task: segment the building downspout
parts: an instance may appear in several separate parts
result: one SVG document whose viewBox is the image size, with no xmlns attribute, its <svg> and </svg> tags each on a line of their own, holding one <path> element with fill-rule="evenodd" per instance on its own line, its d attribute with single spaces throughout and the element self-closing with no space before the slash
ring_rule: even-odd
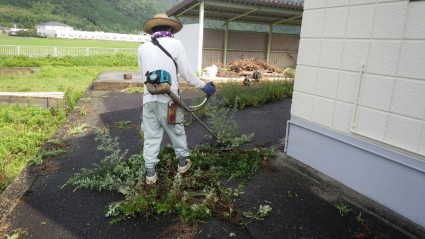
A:
<svg viewBox="0 0 425 239">
<path fill-rule="evenodd" d="M 356 92 L 355 98 L 353 106 L 354 110 L 353 110 L 351 126 L 350 131 L 353 132 L 354 132 L 357 127 L 357 120 L 358 106 L 360 99 L 361 88 L 363 83 L 363 76 L 365 69 L 365 64 L 363 63 L 361 63 L 359 69 L 358 75 L 357 78 L 358 82 Z"/>
</svg>

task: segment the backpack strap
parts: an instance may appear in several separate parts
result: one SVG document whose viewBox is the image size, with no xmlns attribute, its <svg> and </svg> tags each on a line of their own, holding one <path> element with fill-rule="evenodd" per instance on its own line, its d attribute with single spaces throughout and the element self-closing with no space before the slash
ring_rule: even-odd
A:
<svg viewBox="0 0 425 239">
<path fill-rule="evenodd" d="M 153 38 L 152 41 L 152 43 L 160 48 L 166 55 L 172 59 L 174 63 L 176 68 L 176 72 L 178 73 L 178 67 L 177 63 L 168 51 L 165 49 L 163 47 L 156 38 Z"/>
</svg>

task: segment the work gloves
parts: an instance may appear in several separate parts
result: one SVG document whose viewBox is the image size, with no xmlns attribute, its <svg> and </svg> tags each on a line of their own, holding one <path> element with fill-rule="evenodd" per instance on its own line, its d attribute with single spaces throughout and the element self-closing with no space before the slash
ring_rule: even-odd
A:
<svg viewBox="0 0 425 239">
<path fill-rule="evenodd" d="M 208 96 L 212 96 L 215 92 L 216 90 L 214 84 L 211 82 L 207 83 L 206 83 L 204 87 L 202 89 Z"/>
</svg>

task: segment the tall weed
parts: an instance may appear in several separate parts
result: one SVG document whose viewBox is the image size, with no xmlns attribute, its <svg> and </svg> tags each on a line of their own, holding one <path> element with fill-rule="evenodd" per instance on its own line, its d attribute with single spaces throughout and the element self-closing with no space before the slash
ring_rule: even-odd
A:
<svg viewBox="0 0 425 239">
<path fill-rule="evenodd" d="M 205 113 L 208 117 L 208 122 L 211 126 L 212 131 L 216 134 L 220 141 L 220 143 L 230 148 L 236 148 L 252 140 L 254 134 L 252 133 L 248 135 L 240 135 L 238 125 L 235 119 L 235 115 L 237 111 L 239 100 L 238 98 L 235 98 L 234 104 L 232 108 L 223 107 L 222 103 L 215 97 L 211 97 L 211 98 L 208 104 L 208 111 Z"/>
<path fill-rule="evenodd" d="M 250 106 L 259 106 L 266 103 L 272 102 L 292 96 L 293 88 L 293 81 L 281 80 L 276 80 L 274 81 L 265 81 L 247 86 L 244 86 L 237 82 L 231 82 L 223 85 L 220 89 L 220 93 L 223 97 L 223 102 L 225 105 L 232 106 L 237 99 L 238 103 L 238 108 L 241 109 Z"/>
</svg>

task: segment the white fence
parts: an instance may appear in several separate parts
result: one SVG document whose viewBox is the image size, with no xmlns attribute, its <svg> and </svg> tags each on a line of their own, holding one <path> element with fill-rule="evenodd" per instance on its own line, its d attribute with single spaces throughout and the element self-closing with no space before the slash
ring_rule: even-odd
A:
<svg viewBox="0 0 425 239">
<path fill-rule="evenodd" d="M 119 53 L 132 54 L 137 55 L 137 48 L 103 48 L 81 47 L 66 47 L 44 46 L 28 46 L 6 45 L 0 45 L 0 55 L 23 55 L 33 57 L 56 56 L 85 56 L 105 54 L 114 54 Z"/>
</svg>

